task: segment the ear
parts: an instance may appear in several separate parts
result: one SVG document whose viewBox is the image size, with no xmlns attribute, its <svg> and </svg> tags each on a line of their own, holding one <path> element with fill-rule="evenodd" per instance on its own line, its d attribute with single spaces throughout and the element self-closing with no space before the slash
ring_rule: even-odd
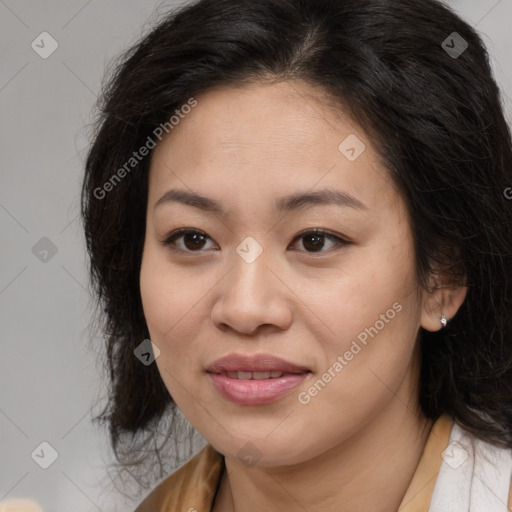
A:
<svg viewBox="0 0 512 512">
<path fill-rule="evenodd" d="M 425 330 L 432 332 L 438 331 L 443 327 L 440 320 L 444 312 L 447 322 L 453 318 L 463 303 L 467 294 L 467 286 L 463 283 L 458 284 L 449 279 L 448 276 L 444 276 L 437 274 L 431 274 L 428 285 L 431 292 L 424 291 L 424 296 L 420 324 Z"/>
</svg>

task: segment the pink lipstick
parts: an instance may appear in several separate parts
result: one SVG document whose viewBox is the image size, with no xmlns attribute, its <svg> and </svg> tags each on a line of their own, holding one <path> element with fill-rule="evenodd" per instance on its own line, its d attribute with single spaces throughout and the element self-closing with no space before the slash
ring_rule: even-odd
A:
<svg viewBox="0 0 512 512">
<path fill-rule="evenodd" d="M 292 389 L 298 386 L 311 372 L 307 367 L 295 364 L 269 354 L 257 354 L 252 356 L 237 354 L 231 354 L 216 361 L 206 369 L 216 389 L 223 397 L 232 402 L 243 405 L 259 405 L 273 402 L 279 399 Z"/>
</svg>

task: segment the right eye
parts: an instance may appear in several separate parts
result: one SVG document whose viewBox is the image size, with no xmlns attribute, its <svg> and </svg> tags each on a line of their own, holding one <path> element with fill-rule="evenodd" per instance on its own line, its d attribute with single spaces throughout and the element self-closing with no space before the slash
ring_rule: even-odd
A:
<svg viewBox="0 0 512 512">
<path fill-rule="evenodd" d="M 165 246 L 170 246 L 170 249 L 185 252 L 200 252 L 204 246 L 205 240 L 209 239 L 208 235 L 201 231 L 196 229 L 186 228 L 181 228 L 174 231 L 167 236 L 161 243 Z M 179 240 L 179 244 L 175 243 Z"/>
</svg>

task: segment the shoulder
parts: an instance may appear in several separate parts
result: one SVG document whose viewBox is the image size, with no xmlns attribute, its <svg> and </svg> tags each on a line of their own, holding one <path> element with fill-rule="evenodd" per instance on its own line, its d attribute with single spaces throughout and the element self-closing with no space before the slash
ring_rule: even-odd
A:
<svg viewBox="0 0 512 512">
<path fill-rule="evenodd" d="M 448 444 L 442 454 L 442 460 L 431 503 L 430 512 L 443 512 L 448 504 L 454 507 L 453 512 L 472 510 L 489 510 L 507 512 L 510 508 L 510 502 L 512 477 L 512 449 L 498 446 L 480 439 L 456 422 L 452 426 Z"/>
<path fill-rule="evenodd" d="M 186 511 L 190 509 L 209 510 L 219 482 L 224 468 L 224 457 L 209 444 L 199 452 L 180 468 L 156 486 L 150 493 L 139 505 L 134 512 L 170 512 L 178 509 Z"/>
</svg>

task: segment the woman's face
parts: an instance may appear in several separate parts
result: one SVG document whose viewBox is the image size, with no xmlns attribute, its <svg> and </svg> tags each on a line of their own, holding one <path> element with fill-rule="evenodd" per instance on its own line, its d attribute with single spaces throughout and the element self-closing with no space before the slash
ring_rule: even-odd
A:
<svg viewBox="0 0 512 512">
<path fill-rule="evenodd" d="M 415 348 L 425 297 L 416 280 L 411 229 L 404 202 L 390 180 L 366 134 L 347 115 L 322 105 L 319 91 L 299 82 L 217 89 L 196 97 L 197 103 L 156 147 L 151 162 L 145 243 L 140 278 L 143 307 L 151 338 L 160 351 L 156 364 L 170 395 L 194 427 L 221 453 L 265 466 L 304 462 L 352 438 L 364 426 L 391 415 L 403 414 L 417 405 L 418 354 Z M 232 358 L 230 367 L 213 364 L 225 356 L 248 356 L 248 361 Z M 176 235 L 166 246 L 162 242 L 180 227 L 201 232 Z M 209 200 L 184 200 L 184 194 L 196 194 Z M 310 232 L 318 228 L 327 231 L 322 236 Z M 273 357 L 297 366 L 291 368 Z M 304 199 L 288 199 L 305 194 Z"/>
</svg>

